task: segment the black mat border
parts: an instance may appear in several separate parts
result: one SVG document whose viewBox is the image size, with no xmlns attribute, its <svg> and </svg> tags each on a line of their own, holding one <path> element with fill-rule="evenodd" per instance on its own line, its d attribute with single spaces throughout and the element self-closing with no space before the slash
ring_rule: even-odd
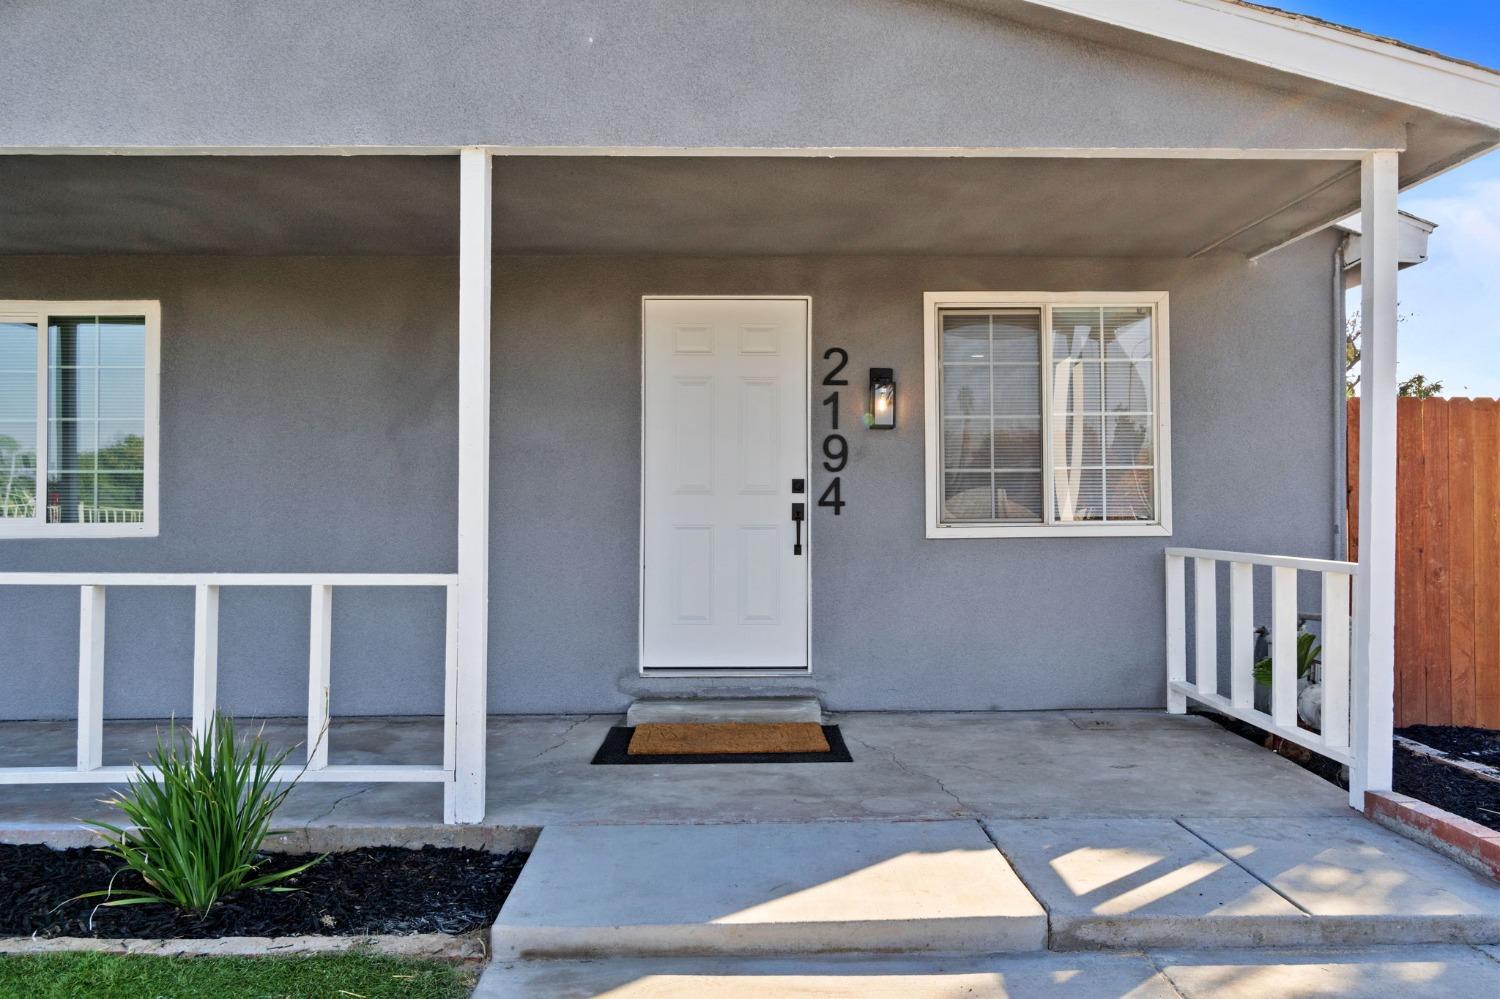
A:
<svg viewBox="0 0 1500 999">
<path fill-rule="evenodd" d="M 591 761 L 591 765 L 764 764 L 805 763 L 847 763 L 853 761 L 837 725 L 820 726 L 830 746 L 830 751 L 811 753 L 714 754 L 653 755 L 630 755 L 627 750 L 634 731 L 632 727 L 619 726 L 611 728 Z"/>
</svg>

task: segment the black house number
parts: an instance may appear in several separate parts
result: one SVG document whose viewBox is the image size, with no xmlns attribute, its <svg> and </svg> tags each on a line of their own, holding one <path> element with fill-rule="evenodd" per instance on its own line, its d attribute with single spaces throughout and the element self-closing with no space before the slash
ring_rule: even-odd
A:
<svg viewBox="0 0 1500 999">
<path fill-rule="evenodd" d="M 823 378 L 822 385 L 836 388 L 822 401 L 830 410 L 831 432 L 823 438 L 821 448 L 824 459 L 822 464 L 827 472 L 839 473 L 846 467 L 848 459 L 848 440 L 839 432 L 839 394 L 837 387 L 848 386 L 848 380 L 838 377 L 848 363 L 848 352 L 841 347 L 831 347 L 823 353 L 824 360 L 837 360 L 833 367 Z M 818 507 L 831 507 L 835 516 L 841 515 L 842 509 L 846 504 L 841 495 L 841 476 L 835 474 L 817 501 Z"/>
</svg>

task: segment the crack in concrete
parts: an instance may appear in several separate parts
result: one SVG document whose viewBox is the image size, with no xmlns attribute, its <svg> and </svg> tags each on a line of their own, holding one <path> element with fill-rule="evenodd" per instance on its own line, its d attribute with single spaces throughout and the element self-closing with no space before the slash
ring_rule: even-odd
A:
<svg viewBox="0 0 1500 999">
<path fill-rule="evenodd" d="M 910 776 L 932 782 L 959 805 L 966 817 L 979 818 L 979 810 L 965 801 L 948 787 L 943 780 L 934 774 L 916 770 L 899 759 L 893 750 L 873 745 L 865 740 L 844 732 L 845 737 L 872 751 L 883 754 L 900 770 Z"/>
<path fill-rule="evenodd" d="M 1143 959 L 1153 968 L 1157 975 L 1179 999 L 1187 999 L 1186 995 L 1179 988 L 1168 972 L 1157 959 L 1154 953 L 1148 950 L 1140 952 Z"/>
<path fill-rule="evenodd" d="M 1185 831 L 1202 842 L 1211 850 L 1221 856 L 1230 863 L 1283 899 L 1299 911 L 1308 916 L 1315 916 L 1312 912 L 1287 893 L 1256 873 L 1187 825 L 1179 818 L 1172 818 L 1174 822 Z"/>
<path fill-rule="evenodd" d="M 374 789 L 375 784 L 366 784 L 359 789 L 340 796 L 322 813 L 308 820 L 304 827 L 305 830 L 309 830 L 316 824 L 327 818 L 345 801 Z"/>
<path fill-rule="evenodd" d="M 595 717 L 591 714 L 585 714 L 567 726 L 559 735 L 556 743 L 543 749 L 532 758 L 533 762 L 553 751 L 566 745 L 568 736 L 580 725 Z"/>
<path fill-rule="evenodd" d="M 1492 954 L 1480 946 L 1470 943 L 1469 948 L 1476 951 L 1481 955 L 1488 960 L 1500 965 L 1500 954 Z"/>
</svg>

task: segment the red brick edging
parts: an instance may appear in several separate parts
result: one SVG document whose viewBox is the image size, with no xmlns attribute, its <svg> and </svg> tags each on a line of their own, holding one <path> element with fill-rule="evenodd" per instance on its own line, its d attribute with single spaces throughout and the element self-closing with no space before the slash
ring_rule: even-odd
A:
<svg viewBox="0 0 1500 999">
<path fill-rule="evenodd" d="M 1500 881 L 1500 832 L 1437 807 L 1399 793 L 1368 791 L 1365 798 L 1365 814 L 1374 821 L 1449 856 L 1461 863 Z"/>
</svg>

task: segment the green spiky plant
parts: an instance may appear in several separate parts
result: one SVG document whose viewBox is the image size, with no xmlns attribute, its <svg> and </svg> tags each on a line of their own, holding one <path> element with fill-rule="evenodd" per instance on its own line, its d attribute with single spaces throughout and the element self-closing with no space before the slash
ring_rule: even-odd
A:
<svg viewBox="0 0 1500 999">
<path fill-rule="evenodd" d="M 1299 631 L 1297 638 L 1297 675 L 1299 679 L 1309 676 L 1313 668 L 1319 664 L 1321 659 L 1321 646 L 1315 644 L 1315 635 L 1306 631 Z M 1272 681 L 1272 658 L 1266 657 L 1255 662 L 1252 670 L 1256 683 L 1270 688 Z"/>
<path fill-rule="evenodd" d="M 148 888 L 105 888 L 78 897 L 103 899 L 106 906 L 165 903 L 202 915 L 221 897 L 243 888 L 285 892 L 296 890 L 278 884 L 320 862 L 324 856 L 286 870 L 262 872 L 266 859 L 258 853 L 265 837 L 281 832 L 270 828 L 272 817 L 302 775 L 277 787 L 274 777 L 293 749 L 272 755 L 260 732 L 247 739 L 237 740 L 233 719 L 217 712 L 205 736 L 158 735 L 151 771 L 138 764 L 128 790 L 106 801 L 124 813 L 131 827 L 89 820 L 106 843 L 98 848 L 138 874 Z"/>
</svg>

